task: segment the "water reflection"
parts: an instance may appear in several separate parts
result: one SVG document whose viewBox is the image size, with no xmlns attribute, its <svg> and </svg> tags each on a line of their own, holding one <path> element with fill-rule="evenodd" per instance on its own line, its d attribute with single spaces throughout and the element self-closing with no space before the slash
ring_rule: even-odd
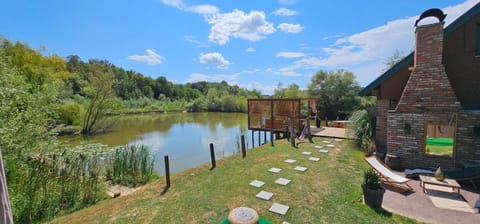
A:
<svg viewBox="0 0 480 224">
<path fill-rule="evenodd" d="M 160 114 L 138 115 L 120 116 L 112 117 L 118 124 L 113 132 L 93 136 L 88 139 L 78 138 L 62 138 L 61 140 L 67 143 L 74 144 L 78 144 L 82 141 L 95 142 L 106 144 L 110 146 L 114 146 L 130 144 L 142 144 L 148 147 L 156 157 L 156 169 L 162 176 L 164 173 L 164 155 L 169 155 L 171 172 L 179 172 L 206 163 L 210 162 L 209 144 L 214 143 L 217 160 L 218 159 L 231 155 L 239 151 L 240 139 L 240 135 L 244 133 L 247 144 L 247 148 L 251 147 L 251 132 L 247 131 L 247 114 L 229 113 L 175 113 L 173 114 Z M 258 146 L 258 132 L 254 134 L 255 145 Z M 265 141 L 262 133 L 261 137 L 263 142 Z M 267 141 L 269 141 L 268 134 Z"/>
</svg>

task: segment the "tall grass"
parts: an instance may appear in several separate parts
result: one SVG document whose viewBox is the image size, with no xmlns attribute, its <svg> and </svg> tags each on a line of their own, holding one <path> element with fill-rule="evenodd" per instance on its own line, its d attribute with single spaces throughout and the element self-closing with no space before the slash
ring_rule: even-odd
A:
<svg viewBox="0 0 480 224">
<path fill-rule="evenodd" d="M 128 145 L 126 146 L 118 147 L 109 159 L 106 164 L 106 176 L 107 180 L 117 184 L 134 187 L 138 185 L 141 185 L 146 183 L 154 177 L 154 159 L 147 148 L 142 145 Z"/>
<path fill-rule="evenodd" d="M 148 150 L 143 146 L 129 146 L 112 149 L 100 144 L 89 144 L 36 155 L 27 155 L 20 153 L 6 157 L 6 170 L 14 218 L 15 223 L 38 223 L 52 218 L 60 213 L 73 211 L 93 204 L 106 197 L 106 179 L 128 186 L 135 186 L 146 183 L 155 175 L 153 171 L 154 161 Z"/>
<path fill-rule="evenodd" d="M 51 218 L 62 211 L 75 210 L 97 202 L 104 196 L 105 186 L 101 178 L 101 173 L 100 158 L 98 153 L 90 153 L 83 146 L 76 149 L 64 149 L 60 151 L 36 155 L 18 155 L 14 158 L 9 156 L 6 169 L 8 173 L 10 196 L 11 194 L 14 219 L 16 223 L 34 223 Z"/>
</svg>

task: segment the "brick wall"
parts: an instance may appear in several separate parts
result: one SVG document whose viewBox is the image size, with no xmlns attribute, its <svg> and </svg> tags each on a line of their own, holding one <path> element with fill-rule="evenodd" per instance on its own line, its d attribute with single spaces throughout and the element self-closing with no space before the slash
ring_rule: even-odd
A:
<svg viewBox="0 0 480 224">
<path fill-rule="evenodd" d="M 443 22 L 416 27 L 416 43 L 414 68 L 395 110 L 387 113 L 387 147 L 388 153 L 399 156 L 402 166 L 411 168 L 426 167 L 436 167 L 440 166 L 445 169 L 450 169 L 464 165 L 480 164 L 480 141 L 473 136 L 473 126 L 480 121 L 480 111 L 464 111 L 452 88 L 444 67 L 442 63 L 443 39 Z M 438 123 L 456 125 L 456 134 L 454 156 L 449 158 L 428 155 L 424 155 L 425 133 L 425 126 L 430 123 Z M 382 101 L 378 106 L 383 107 Z"/>
<path fill-rule="evenodd" d="M 375 139 L 376 149 L 378 152 L 385 153 L 387 152 L 387 112 L 390 108 L 389 109 L 390 104 L 390 100 L 386 99 L 378 99 L 376 103 L 376 122 Z"/>
</svg>

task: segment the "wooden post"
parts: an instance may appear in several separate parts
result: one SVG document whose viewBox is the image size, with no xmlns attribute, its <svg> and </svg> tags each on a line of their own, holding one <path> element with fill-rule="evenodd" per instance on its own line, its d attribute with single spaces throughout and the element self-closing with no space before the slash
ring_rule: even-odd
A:
<svg viewBox="0 0 480 224">
<path fill-rule="evenodd" d="M 267 143 L 266 138 L 267 134 L 266 136 L 266 130 L 264 130 L 264 144 L 266 144 Z"/>
<path fill-rule="evenodd" d="M 310 143 L 313 143 L 311 131 L 310 126 L 310 120 L 309 116 L 306 120 L 307 129 L 307 133 L 308 139 Z"/>
<path fill-rule="evenodd" d="M 295 140 L 294 125 L 294 120 L 292 119 L 290 119 L 290 138 L 291 146 L 294 147 L 295 147 Z"/>
<path fill-rule="evenodd" d="M 252 130 L 252 150 L 254 147 L 254 130 Z"/>
<path fill-rule="evenodd" d="M 170 183 L 170 172 L 169 163 L 169 159 L 168 155 L 165 155 L 164 158 L 165 165 L 166 179 L 166 189 L 170 188 L 171 184 Z"/>
<path fill-rule="evenodd" d="M 290 139 L 289 131 L 289 127 L 287 125 L 285 128 L 284 138 Z"/>
<path fill-rule="evenodd" d="M 210 143 L 210 154 L 212 167 L 209 169 L 212 170 L 216 167 L 216 163 L 215 154 L 214 147 L 213 143 Z"/>
<path fill-rule="evenodd" d="M 272 148 L 274 145 L 274 138 L 273 140 L 274 136 L 273 131 L 270 131 L 270 141 Z"/>
<path fill-rule="evenodd" d="M 245 158 L 246 156 L 246 150 L 245 143 L 245 139 L 244 135 L 241 135 L 241 146 L 242 154 L 242 158 Z"/>
<path fill-rule="evenodd" d="M 258 130 L 258 146 L 262 145 L 261 144 L 261 130 Z"/>
</svg>

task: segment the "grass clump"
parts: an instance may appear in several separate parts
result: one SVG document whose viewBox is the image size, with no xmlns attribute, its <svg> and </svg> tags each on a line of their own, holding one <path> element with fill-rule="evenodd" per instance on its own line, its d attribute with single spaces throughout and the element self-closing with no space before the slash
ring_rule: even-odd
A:
<svg viewBox="0 0 480 224">
<path fill-rule="evenodd" d="M 145 184 L 154 177 L 154 159 L 147 148 L 142 145 L 129 145 L 116 148 L 106 163 L 106 179 L 116 184 L 132 187 Z"/>
</svg>

